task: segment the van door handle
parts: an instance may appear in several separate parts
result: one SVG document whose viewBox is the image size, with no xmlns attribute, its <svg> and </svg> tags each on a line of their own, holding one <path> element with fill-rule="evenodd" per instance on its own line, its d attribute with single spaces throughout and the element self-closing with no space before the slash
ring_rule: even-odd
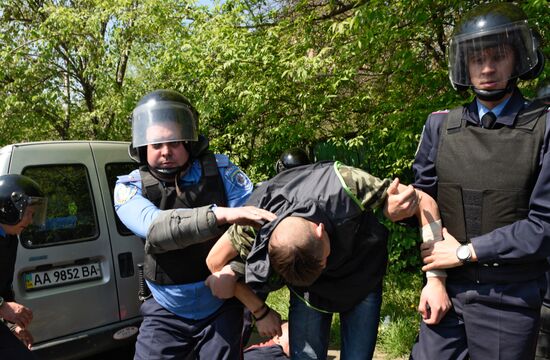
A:
<svg viewBox="0 0 550 360">
<path fill-rule="evenodd" d="M 134 276 L 134 267 L 132 253 L 130 252 L 125 252 L 127 253 L 122 253 L 118 254 L 118 257 L 120 276 L 122 278 L 130 277 Z"/>
</svg>

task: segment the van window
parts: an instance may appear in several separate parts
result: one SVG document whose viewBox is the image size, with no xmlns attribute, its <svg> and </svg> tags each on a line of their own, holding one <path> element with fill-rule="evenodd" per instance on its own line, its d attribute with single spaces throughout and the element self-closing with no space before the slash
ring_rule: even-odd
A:
<svg viewBox="0 0 550 360">
<path fill-rule="evenodd" d="M 21 234 L 21 239 L 23 246 L 31 248 L 55 245 L 72 242 L 90 240 L 98 237 L 98 228 L 92 193 L 89 180 L 89 175 L 85 166 L 81 164 L 62 164 L 64 165 L 40 166 L 34 166 L 25 168 L 22 173 L 36 181 L 40 186 L 48 200 L 47 212 L 45 225 L 41 227 L 31 226 Z"/>
<path fill-rule="evenodd" d="M 118 176 L 127 175 L 137 168 L 138 165 L 134 162 L 129 162 L 127 163 L 112 163 L 106 164 L 105 170 L 107 179 L 109 185 L 110 199 L 110 204 L 114 207 L 114 189 Z M 116 222 L 117 230 L 120 235 L 127 236 L 134 235 L 120 220 L 118 216 L 115 211 L 115 218 Z"/>
</svg>

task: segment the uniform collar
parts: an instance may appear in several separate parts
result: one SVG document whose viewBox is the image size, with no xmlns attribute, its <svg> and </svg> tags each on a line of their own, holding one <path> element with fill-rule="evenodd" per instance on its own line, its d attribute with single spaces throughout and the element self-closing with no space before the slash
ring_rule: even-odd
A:
<svg viewBox="0 0 550 360">
<path fill-rule="evenodd" d="M 513 126 L 517 115 L 525 106 L 526 102 L 519 90 L 516 88 L 511 96 L 504 105 L 499 114 L 497 118 L 496 122 L 505 126 Z M 477 126 L 480 122 L 477 97 L 476 100 L 471 102 L 468 106 L 468 110 L 464 117 L 467 121 L 476 125 Z"/>
<path fill-rule="evenodd" d="M 492 109 L 487 108 L 486 106 L 482 104 L 480 100 L 476 97 L 476 101 L 478 109 L 478 117 L 481 119 L 486 113 L 491 112 L 498 118 L 501 114 L 504 108 L 508 103 L 510 101 L 511 97 L 509 97 Z"/>
</svg>

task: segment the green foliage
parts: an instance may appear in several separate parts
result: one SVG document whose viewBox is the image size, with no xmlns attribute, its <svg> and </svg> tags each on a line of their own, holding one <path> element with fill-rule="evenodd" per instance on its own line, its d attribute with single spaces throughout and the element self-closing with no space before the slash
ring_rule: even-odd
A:
<svg viewBox="0 0 550 360">
<path fill-rule="evenodd" d="M 387 359 L 398 359 L 400 358 L 407 359 L 412 347 L 412 345 L 417 334 L 419 326 L 418 321 L 411 321 L 411 319 L 399 318 L 387 325 L 382 326 L 379 332 L 379 340 L 377 344 L 385 355 Z"/>
<path fill-rule="evenodd" d="M 412 271 L 420 269 L 421 265 L 419 246 L 420 240 L 418 229 L 414 228 L 397 225 L 386 221 L 386 225 L 390 230 L 390 235 L 388 245 L 389 260 L 388 264 L 390 271 L 400 272 L 401 271 Z"/>
<path fill-rule="evenodd" d="M 136 38 L 133 33 L 136 11 L 132 1 L 119 1 L 114 3 L 96 0 L 78 2 L 50 1 L 39 2 L 5 0 L 0 7 L 0 64 L 0 127 L 2 131 L 1 144 L 19 141 L 58 139 L 128 139 L 129 131 L 126 120 L 133 105 L 133 86 L 125 87 L 130 50 Z"/>
<path fill-rule="evenodd" d="M 420 271 L 412 272 L 405 272 L 393 270 L 388 273 L 384 280 L 383 301 L 381 312 L 381 320 L 377 345 L 378 349 L 388 356 L 389 359 L 394 359 L 402 357 L 409 354 L 419 329 L 420 323 L 420 317 L 417 311 L 417 307 L 422 286 L 422 275 Z"/>
</svg>

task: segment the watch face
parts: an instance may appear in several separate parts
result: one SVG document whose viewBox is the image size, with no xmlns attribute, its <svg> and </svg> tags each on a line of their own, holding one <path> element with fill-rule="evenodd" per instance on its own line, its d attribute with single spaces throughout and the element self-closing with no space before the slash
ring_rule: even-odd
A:
<svg viewBox="0 0 550 360">
<path fill-rule="evenodd" d="M 470 253 L 469 249 L 467 245 L 461 245 L 457 250 L 457 256 L 459 260 L 465 260 L 469 259 L 470 255 Z"/>
</svg>

